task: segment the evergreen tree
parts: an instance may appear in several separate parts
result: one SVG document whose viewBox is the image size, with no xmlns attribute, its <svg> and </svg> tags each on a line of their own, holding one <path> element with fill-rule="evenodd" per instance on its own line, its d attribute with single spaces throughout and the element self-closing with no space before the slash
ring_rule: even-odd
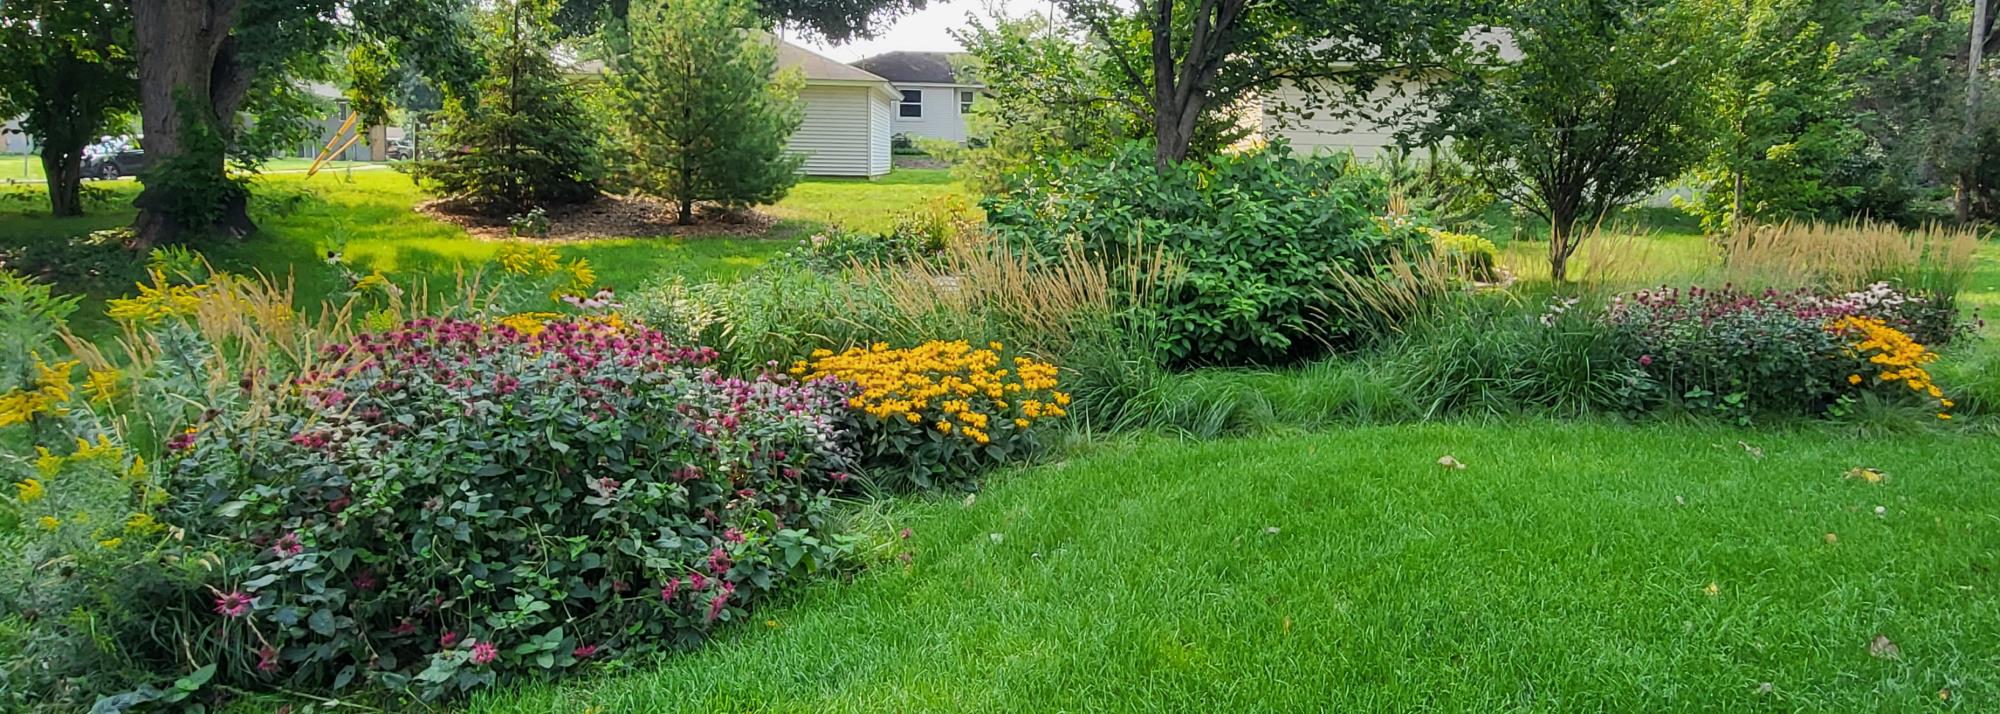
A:
<svg viewBox="0 0 2000 714">
<path fill-rule="evenodd" d="M 509 214 L 535 207 L 584 202 L 597 195 L 596 183 L 602 172 L 598 138 L 593 120 L 571 81 L 549 56 L 556 32 L 548 21 L 549 3 L 545 0 L 509 0 L 493 11 L 485 77 L 476 84 L 476 97 L 453 96 L 447 99 L 440 141 L 445 148 L 443 157 L 418 163 L 413 172 L 443 194 L 461 197 L 494 214 Z"/>
<path fill-rule="evenodd" d="M 678 203 L 678 223 L 692 223 L 694 203 L 705 201 L 735 207 L 772 202 L 782 197 L 794 183 L 801 158 L 786 151 L 786 142 L 802 121 L 795 75 L 776 76 L 776 46 L 746 0 L 640 0 L 632 5 L 625 50 L 616 58 L 610 102 L 616 114 L 631 187 Z"/>
</svg>

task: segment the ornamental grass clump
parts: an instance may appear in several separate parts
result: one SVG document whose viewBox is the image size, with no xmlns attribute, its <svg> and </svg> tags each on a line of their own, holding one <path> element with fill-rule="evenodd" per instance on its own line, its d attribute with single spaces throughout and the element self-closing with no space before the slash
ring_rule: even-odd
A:
<svg viewBox="0 0 2000 714">
<path fill-rule="evenodd" d="M 890 348 L 885 342 L 837 353 L 822 349 L 791 367 L 792 375 L 813 382 L 830 379 L 853 386 L 854 392 L 846 401 L 862 430 L 862 462 L 872 477 L 886 487 L 972 488 L 981 472 L 1034 450 L 1038 423 L 1066 416 L 1072 398 L 1059 390 L 1056 366 L 1024 356 L 1003 359 L 1004 345 L 994 342 L 978 350 L 965 341 L 932 341 L 910 348 Z"/>
<path fill-rule="evenodd" d="M 217 661 L 228 680 L 336 690 L 365 683 L 434 696 L 493 682 L 504 674 L 561 671 L 597 656 L 641 652 L 694 641 L 794 578 L 828 567 L 845 547 L 827 515 L 852 466 L 844 416 L 845 386 L 829 380 L 805 382 L 781 375 L 733 379 L 706 368 L 713 351 L 673 344 L 658 333 L 611 319 L 570 318 L 545 321 L 531 334 L 505 325 L 427 318 L 325 348 L 325 362 L 264 392 L 277 401 L 258 418 L 216 414 L 174 444 L 167 467 L 183 489 L 170 509 L 172 525 L 213 538 L 224 566 L 214 586 Z"/>
</svg>

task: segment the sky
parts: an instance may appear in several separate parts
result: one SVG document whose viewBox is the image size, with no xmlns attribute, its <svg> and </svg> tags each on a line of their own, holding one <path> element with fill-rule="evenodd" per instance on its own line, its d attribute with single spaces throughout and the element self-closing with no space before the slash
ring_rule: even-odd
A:
<svg viewBox="0 0 2000 714">
<path fill-rule="evenodd" d="M 998 7 L 1012 17 L 1035 11 L 1048 12 L 1047 0 L 931 0 L 924 10 L 899 18 L 876 38 L 835 45 L 789 36 L 789 40 L 837 60 L 848 62 L 890 51 L 956 51 L 964 49 L 949 31 L 965 27 L 968 13 L 984 18 L 991 16 L 991 7 Z"/>
</svg>

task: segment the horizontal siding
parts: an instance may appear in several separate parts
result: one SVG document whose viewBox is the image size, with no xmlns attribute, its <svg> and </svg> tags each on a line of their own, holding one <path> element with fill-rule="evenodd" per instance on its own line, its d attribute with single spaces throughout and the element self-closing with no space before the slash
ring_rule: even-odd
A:
<svg viewBox="0 0 2000 714">
<path fill-rule="evenodd" d="M 1385 125 L 1350 117 L 1344 118 L 1321 115 L 1308 119 L 1287 115 L 1282 123 L 1275 113 L 1278 108 L 1287 105 L 1299 107 L 1307 96 L 1297 85 L 1286 83 L 1269 94 L 1262 104 L 1259 132 L 1266 139 L 1285 138 L 1295 150 L 1306 153 L 1352 152 L 1359 159 L 1374 159 L 1389 153 L 1396 144 L 1394 134 L 1402 127 L 1398 125 Z M 1370 105 L 1386 101 L 1394 104 L 1407 104 L 1410 100 L 1407 96 L 1395 97 L 1387 88 L 1378 90 L 1366 100 Z M 1406 94 L 1418 91 L 1416 87 L 1406 87 Z"/>
<path fill-rule="evenodd" d="M 878 93 L 870 92 L 869 97 L 871 112 L 870 141 L 870 176 L 878 176 L 886 174 L 892 169 L 892 133 L 891 129 L 895 103 L 889 98 Z"/>
<path fill-rule="evenodd" d="M 901 117 L 900 102 L 892 113 L 894 117 L 894 133 L 907 135 L 913 138 L 931 138 L 962 142 L 966 139 L 965 118 L 960 111 L 958 96 L 959 91 L 971 91 L 971 87 L 911 84 L 905 83 L 894 86 L 899 94 L 903 91 L 921 91 L 922 118 Z"/>
<path fill-rule="evenodd" d="M 788 142 L 788 150 L 806 157 L 801 172 L 810 175 L 841 176 L 870 176 L 871 125 L 870 91 L 867 87 L 807 86 L 800 90 L 799 97 L 804 105 L 804 121 Z"/>
</svg>

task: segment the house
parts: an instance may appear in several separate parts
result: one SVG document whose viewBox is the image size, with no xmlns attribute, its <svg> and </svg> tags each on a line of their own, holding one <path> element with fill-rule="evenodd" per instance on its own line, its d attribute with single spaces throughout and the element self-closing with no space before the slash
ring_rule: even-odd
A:
<svg viewBox="0 0 2000 714">
<path fill-rule="evenodd" d="M 901 97 L 888 79 L 834 60 L 779 39 L 776 63 L 780 71 L 797 70 L 804 80 L 798 96 L 803 106 L 803 121 L 790 140 L 788 149 L 805 157 L 801 170 L 806 175 L 876 177 L 891 171 L 891 137 L 895 130 L 895 105 Z"/>
<path fill-rule="evenodd" d="M 966 116 L 983 85 L 969 79 L 956 67 L 965 53 L 895 51 L 863 59 L 854 63 L 855 67 L 881 77 L 893 83 L 898 94 L 893 133 L 913 138 L 928 138 L 964 142 L 967 138 Z"/>
<path fill-rule="evenodd" d="M 308 159 L 316 158 L 332 142 L 331 149 L 340 149 L 355 132 L 363 131 L 364 137 L 330 156 L 329 161 L 388 161 L 388 145 L 403 138 L 403 128 L 381 125 L 365 129 L 351 128 L 336 139 L 335 132 L 342 128 L 350 114 L 349 101 L 338 87 L 325 83 L 313 82 L 305 86 L 309 93 L 332 106 L 331 113 L 309 122 L 316 136 L 295 147 L 291 155 Z"/>
<path fill-rule="evenodd" d="M 1287 82 L 1255 99 L 1244 111 L 1244 120 L 1249 123 L 1254 138 L 1268 140 L 1284 138 L 1295 151 L 1306 153 L 1349 152 L 1359 160 L 1369 161 L 1393 154 L 1398 150 L 1395 134 L 1405 125 L 1380 123 L 1357 117 L 1332 116 L 1329 112 L 1320 112 L 1309 118 L 1292 110 L 1307 103 L 1307 93 L 1298 84 Z M 1421 75 L 1400 74 L 1386 78 L 1363 103 L 1388 109 L 1400 109 L 1409 105 L 1424 89 L 1429 80 Z M 1465 41 L 1493 54 L 1499 62 L 1517 61 L 1522 55 L 1509 31 L 1489 28 L 1466 33 Z"/>
<path fill-rule="evenodd" d="M 31 149 L 32 138 L 27 136 L 21 128 L 19 119 L 0 122 L 0 153 L 13 154 L 28 153 Z"/>
</svg>

